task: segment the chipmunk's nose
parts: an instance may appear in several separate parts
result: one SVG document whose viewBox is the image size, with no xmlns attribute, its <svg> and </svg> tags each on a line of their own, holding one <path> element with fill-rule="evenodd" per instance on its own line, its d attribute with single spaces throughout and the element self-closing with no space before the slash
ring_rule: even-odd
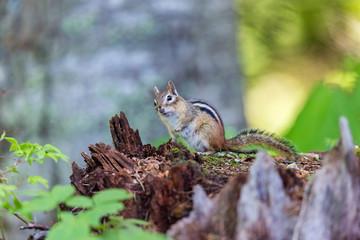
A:
<svg viewBox="0 0 360 240">
<path fill-rule="evenodd" d="M 162 114 L 166 111 L 162 108 L 161 107 L 160 105 L 158 108 L 158 111 Z"/>
</svg>

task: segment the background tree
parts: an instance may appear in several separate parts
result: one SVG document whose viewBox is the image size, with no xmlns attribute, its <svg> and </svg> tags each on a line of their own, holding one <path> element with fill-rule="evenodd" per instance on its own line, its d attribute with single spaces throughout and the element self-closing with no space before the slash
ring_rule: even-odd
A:
<svg viewBox="0 0 360 240">
<path fill-rule="evenodd" d="M 112 144 L 108 130 L 108 119 L 120 110 L 124 111 L 135 128 L 139 128 L 144 141 L 152 141 L 167 136 L 167 132 L 153 110 L 153 86 L 164 87 L 169 80 L 174 81 L 185 98 L 204 98 L 216 106 L 226 123 L 239 129 L 245 126 L 242 101 L 241 74 L 237 60 L 235 20 L 231 1 L 220 2 L 214 1 L 150 1 L 145 4 L 140 0 L 124 1 L 119 0 L 74 2 L 69 0 L 61 1 L 22 1 L 8 0 L 0 3 L 0 88 L 18 91 L 22 94 L 9 94 L 1 96 L 0 107 L 2 125 L 0 130 L 17 129 L 22 134 L 12 133 L 20 141 L 37 141 L 41 144 L 50 143 L 59 147 L 72 160 L 80 160 L 80 151 L 86 151 L 88 144 L 101 141 Z M 67 167 L 58 165 L 56 168 L 48 164 L 48 171 L 40 173 L 48 179 L 53 177 L 51 185 L 61 180 L 67 182 L 71 170 Z"/>
</svg>

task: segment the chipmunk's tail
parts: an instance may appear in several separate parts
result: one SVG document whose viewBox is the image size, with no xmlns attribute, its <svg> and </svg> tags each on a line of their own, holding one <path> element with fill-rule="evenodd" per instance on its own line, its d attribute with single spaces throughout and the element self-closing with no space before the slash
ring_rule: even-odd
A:
<svg viewBox="0 0 360 240">
<path fill-rule="evenodd" d="M 273 149 L 279 152 L 291 160 L 298 160 L 298 155 L 296 152 L 295 148 L 291 143 L 291 142 L 287 140 L 272 133 L 269 133 L 265 131 L 256 129 L 243 129 L 238 135 L 233 138 L 226 140 L 226 143 L 225 143 L 227 150 L 236 149 L 242 149 L 252 145 L 256 145 Z"/>
</svg>

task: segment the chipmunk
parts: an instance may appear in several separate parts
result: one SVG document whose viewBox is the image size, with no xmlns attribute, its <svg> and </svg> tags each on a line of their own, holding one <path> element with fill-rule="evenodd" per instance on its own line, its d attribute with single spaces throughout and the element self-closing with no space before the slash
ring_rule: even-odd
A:
<svg viewBox="0 0 360 240">
<path fill-rule="evenodd" d="M 155 107 L 162 121 L 166 126 L 173 141 L 176 142 L 178 137 L 182 138 L 189 146 L 199 152 L 210 154 L 221 151 L 227 151 L 242 152 L 246 154 L 246 151 L 241 151 L 242 148 L 252 145 L 258 145 L 272 148 L 280 152 L 289 159 L 294 160 L 298 158 L 294 148 L 287 140 L 277 137 L 276 136 L 257 129 L 243 129 L 236 137 L 229 139 L 225 139 L 225 134 L 223 122 L 217 111 L 209 104 L 204 101 L 194 99 L 186 100 L 179 95 L 173 82 L 168 82 L 167 90 L 160 92 L 155 85 L 154 89 L 155 97 L 154 103 Z"/>
</svg>

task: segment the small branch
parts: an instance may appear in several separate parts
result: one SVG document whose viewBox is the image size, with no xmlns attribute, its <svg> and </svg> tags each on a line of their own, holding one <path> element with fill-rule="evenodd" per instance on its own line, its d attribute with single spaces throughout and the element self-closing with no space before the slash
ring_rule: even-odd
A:
<svg viewBox="0 0 360 240">
<path fill-rule="evenodd" d="M 14 213 L 14 217 L 15 216 L 18 218 L 27 225 L 29 225 L 29 222 L 19 214 L 18 213 Z"/>
<path fill-rule="evenodd" d="M 136 174 L 133 175 L 138 183 L 139 183 L 143 191 L 145 192 L 145 188 L 143 184 L 139 178 L 139 176 L 137 172 L 137 171 L 136 169 Z"/>
<path fill-rule="evenodd" d="M 40 230 L 47 231 L 51 228 L 49 226 L 41 224 L 32 223 L 28 223 L 26 226 L 22 226 L 19 228 L 20 230 L 31 229 L 35 229 Z"/>
<path fill-rule="evenodd" d="M 46 231 L 50 229 L 50 227 L 46 225 L 34 223 L 30 222 L 23 217 L 19 214 L 18 213 L 14 213 L 14 217 L 15 216 L 19 219 L 24 223 L 27 225 L 23 226 L 22 226 L 18 229 L 22 230 L 29 229 L 33 229 L 44 230 Z"/>
<path fill-rule="evenodd" d="M 9 169 L 5 171 L 1 171 L 0 169 L 0 176 L 4 176 L 4 175 L 13 171 L 12 168 Z M 17 168 L 18 166 L 19 165 L 24 162 L 19 158 L 13 165 L 14 168 Z M 15 159 L 8 157 L 6 157 L 0 156 L 1 159 L 1 157 L 10 159 L 15 160 Z"/>
<path fill-rule="evenodd" d="M 0 240 L 5 240 L 5 238 L 4 229 L 3 224 L 1 220 L 0 225 L 2 239 Z"/>
</svg>

